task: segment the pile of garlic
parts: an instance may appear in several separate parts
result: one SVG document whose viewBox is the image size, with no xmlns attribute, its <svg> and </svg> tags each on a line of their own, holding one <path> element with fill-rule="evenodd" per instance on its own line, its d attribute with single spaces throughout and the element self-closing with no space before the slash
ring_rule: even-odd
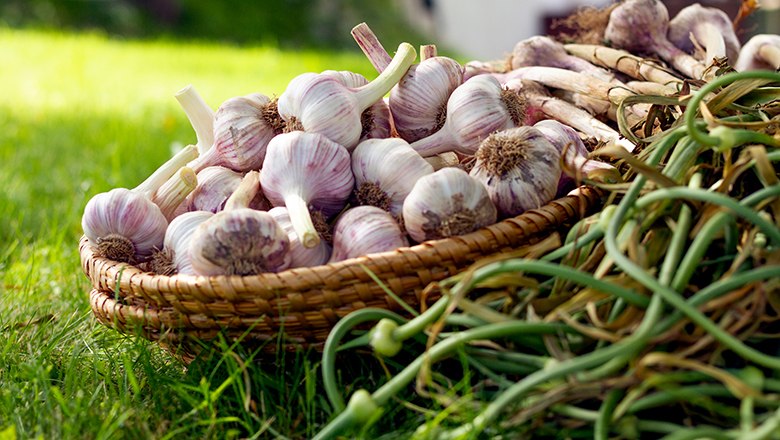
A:
<svg viewBox="0 0 780 440">
<path fill-rule="evenodd" d="M 534 37 L 517 44 L 506 69 L 489 62 L 474 61 L 464 65 L 436 53 L 435 46 L 422 46 L 419 63 L 414 47 L 403 42 L 391 58 L 364 22 L 353 29 L 353 36 L 379 74 L 373 81 L 348 71 L 305 73 L 295 77 L 277 99 L 258 93 L 228 99 L 214 112 L 190 85 L 176 95 L 193 126 L 198 143 L 179 152 L 133 190 L 119 188 L 97 195 L 86 204 L 82 227 L 96 255 L 135 265 L 159 274 L 248 275 L 325 264 L 432 240 L 465 234 L 541 206 L 575 188 L 576 176 L 616 182 L 621 177 L 612 165 L 589 158 L 588 145 L 619 145 L 632 152 L 634 146 L 615 131 L 616 105 L 623 97 L 639 93 L 674 94 L 682 80 L 671 70 L 641 74 L 661 80 L 630 80 L 623 70 L 595 65 L 579 45 L 565 46 L 548 37 Z M 650 108 L 639 103 L 624 109 L 630 123 L 645 120 Z M 659 6 L 657 0 L 627 0 L 620 6 Z"/>
</svg>

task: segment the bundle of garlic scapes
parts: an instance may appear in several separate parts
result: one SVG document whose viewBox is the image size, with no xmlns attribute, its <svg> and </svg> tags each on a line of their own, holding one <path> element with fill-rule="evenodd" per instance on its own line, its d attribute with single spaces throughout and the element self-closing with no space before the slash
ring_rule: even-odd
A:
<svg viewBox="0 0 780 440">
<path fill-rule="evenodd" d="M 473 61 L 464 65 L 436 53 L 435 45 L 425 46 L 418 63 L 414 47 L 402 42 L 392 58 L 364 22 L 353 28 L 353 36 L 379 75 L 372 81 L 349 71 L 306 72 L 292 79 L 278 99 L 254 92 L 227 100 L 214 112 L 191 85 L 175 94 L 194 129 L 198 142 L 173 158 L 138 188 L 99 194 L 86 205 L 82 225 L 96 255 L 141 266 L 161 274 L 246 275 L 326 263 L 431 240 L 465 234 L 545 204 L 573 190 L 582 180 L 615 182 L 621 175 L 613 165 L 590 158 L 590 149 L 615 145 L 632 152 L 638 147 L 624 136 L 633 130 L 651 131 L 662 122 L 647 103 L 622 104 L 627 97 L 680 94 L 687 80 L 709 80 L 730 61 L 744 68 L 780 68 L 780 43 L 772 35 L 759 38 L 742 50 L 736 37 L 724 30 L 722 11 L 696 6 L 670 21 L 665 6 L 658 0 L 625 0 L 612 9 L 603 36 L 612 46 L 563 44 L 545 36 L 518 42 L 508 62 Z M 640 57 L 646 53 L 662 58 L 669 66 Z M 255 182 L 252 190 L 242 189 L 249 181 Z"/>
</svg>

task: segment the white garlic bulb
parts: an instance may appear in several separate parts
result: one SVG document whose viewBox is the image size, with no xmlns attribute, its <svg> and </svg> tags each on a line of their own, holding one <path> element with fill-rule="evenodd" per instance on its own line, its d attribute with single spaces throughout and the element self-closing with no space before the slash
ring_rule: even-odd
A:
<svg viewBox="0 0 780 440">
<path fill-rule="evenodd" d="M 388 138 L 386 139 L 372 139 L 361 142 L 352 153 L 351 164 L 356 186 L 355 193 L 358 204 L 376 206 L 397 216 L 401 215 L 404 200 L 418 179 L 423 176 L 434 172 L 433 166 L 410 147 L 407 142 L 399 138 Z"/>
<path fill-rule="evenodd" d="M 736 71 L 765 70 L 775 70 L 780 69 L 780 35 L 770 34 L 758 34 L 750 38 L 741 49 L 734 66 Z"/>
<path fill-rule="evenodd" d="M 254 275 L 266 272 L 278 272 L 290 266 L 289 241 L 287 234 L 269 213 L 246 207 L 249 202 L 259 190 L 259 171 L 250 171 L 243 178 L 241 184 L 226 203 L 226 208 L 205 221 L 198 226 L 190 238 L 189 251 L 192 269 L 196 274 L 208 276 L 225 275 Z"/>
<path fill-rule="evenodd" d="M 556 193 L 561 173 L 559 152 L 542 134 L 539 130 L 529 126 L 522 126 L 496 132 L 484 140 L 475 154 L 475 163 L 469 174 L 484 185 L 501 218 L 517 215 L 527 210 L 540 207 L 553 199 Z"/>
<path fill-rule="evenodd" d="M 358 206 L 349 209 L 340 215 L 336 221 L 333 234 L 333 251 L 330 262 L 334 262 L 365 255 L 392 250 L 409 245 L 405 234 L 398 223 L 392 215 L 386 211 L 373 206 Z"/>
<path fill-rule="evenodd" d="M 403 211 L 404 226 L 408 234 L 417 242 L 455 236 L 465 234 L 496 222 L 497 212 L 485 187 L 478 181 L 459 168 L 443 168 L 418 180 L 404 202 Z"/>
<path fill-rule="evenodd" d="M 683 8 L 670 20 L 667 35 L 668 40 L 681 50 L 693 55 L 705 63 L 710 63 L 716 58 L 726 57 L 732 63 L 736 61 L 741 47 L 730 18 L 723 10 L 713 7 L 705 7 L 698 3 L 694 3 Z M 699 48 L 705 49 L 700 52 Z"/>
<path fill-rule="evenodd" d="M 212 217 L 214 213 L 207 211 L 190 211 L 182 214 L 173 219 L 169 224 L 166 230 L 162 250 L 154 254 L 151 263 L 152 272 L 162 275 L 184 274 L 193 275 L 196 274 L 192 268 L 189 248 L 189 244 L 193 234 L 197 227 L 202 223 Z"/>
<path fill-rule="evenodd" d="M 308 248 L 303 245 L 296 234 L 291 222 L 287 208 L 283 206 L 278 206 L 267 211 L 287 233 L 290 244 L 290 264 L 289 268 L 306 267 L 310 267 L 325 264 L 331 256 L 332 248 L 329 242 L 325 239 L 321 239 L 319 244 L 314 247 Z"/>
</svg>

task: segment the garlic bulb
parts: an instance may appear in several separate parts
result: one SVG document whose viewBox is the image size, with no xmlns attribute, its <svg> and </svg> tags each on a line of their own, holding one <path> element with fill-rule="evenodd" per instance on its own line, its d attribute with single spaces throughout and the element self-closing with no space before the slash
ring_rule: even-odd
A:
<svg viewBox="0 0 780 440">
<path fill-rule="evenodd" d="M 267 211 L 287 233 L 290 244 L 290 264 L 289 268 L 306 267 L 318 266 L 327 263 L 331 255 L 332 248 L 327 240 L 321 239 L 317 246 L 310 248 L 305 247 L 298 238 L 292 225 L 287 208 L 283 206 L 278 206 Z"/>
<path fill-rule="evenodd" d="M 511 69 L 513 70 L 521 67 L 538 66 L 554 67 L 587 74 L 603 81 L 610 82 L 615 79 L 614 74 L 583 59 L 567 53 L 562 44 L 547 36 L 534 36 L 516 43 L 511 56 Z"/>
<path fill-rule="evenodd" d="M 196 143 L 198 154 L 204 154 L 214 143 L 213 125 L 215 113 L 203 99 L 192 85 L 187 85 L 176 93 L 174 96 L 184 111 L 190 122 L 196 134 L 197 144 Z"/>
<path fill-rule="evenodd" d="M 334 262 L 365 255 L 392 250 L 409 245 L 405 234 L 398 223 L 392 215 L 386 211 L 373 206 L 358 206 L 349 209 L 339 216 L 335 224 L 333 235 L 333 252 L 329 262 Z"/>
<path fill-rule="evenodd" d="M 738 71 L 761 70 L 776 70 L 780 69 L 780 35 L 766 34 L 759 34 L 750 38 L 741 49 L 737 60 L 734 67 Z"/>
<path fill-rule="evenodd" d="M 366 139 L 383 138 L 391 137 L 393 130 L 393 123 L 388 102 L 384 99 L 379 99 L 365 110 L 361 113 L 361 129 L 360 142 Z M 348 71 L 335 71 L 329 70 L 321 73 L 324 75 L 329 75 L 341 81 L 346 87 L 355 88 L 368 84 L 368 80 L 363 75 Z"/>
<path fill-rule="evenodd" d="M 289 241 L 287 234 L 269 213 L 247 208 L 249 202 L 259 190 L 259 171 L 250 171 L 243 177 L 242 182 L 226 203 L 226 208 L 198 225 L 190 240 L 189 249 L 192 269 L 196 274 L 206 276 L 229 275 L 254 275 L 266 272 L 278 272 L 290 266 Z"/>
<path fill-rule="evenodd" d="M 162 250 L 155 253 L 152 259 L 151 264 L 152 271 L 161 275 L 186 274 L 193 275 L 196 274 L 192 268 L 189 248 L 189 244 L 193 234 L 197 227 L 202 223 L 212 217 L 214 213 L 207 211 L 190 211 L 182 214 L 173 219 L 169 224 L 166 230 Z"/>
<path fill-rule="evenodd" d="M 706 63 L 711 63 L 714 59 L 726 57 L 732 64 L 737 59 L 741 45 L 729 17 L 723 10 L 712 7 L 705 7 L 698 3 L 694 3 L 681 9 L 669 22 L 667 37 L 675 46 L 701 60 Z"/>
<path fill-rule="evenodd" d="M 295 232 L 304 246 L 310 248 L 318 245 L 320 238 L 312 222 L 309 205 L 321 211 L 327 217 L 334 215 L 343 208 L 354 187 L 354 179 L 351 169 L 350 155 L 346 148 L 321 134 L 296 131 L 278 135 L 269 142 L 261 179 L 261 184 L 265 195 L 274 206 L 287 206 Z"/>
<path fill-rule="evenodd" d="M 469 174 L 485 186 L 492 202 L 497 208 L 499 217 L 509 217 L 518 215 L 530 209 L 538 208 L 553 199 L 556 193 L 561 173 L 559 152 L 542 134 L 539 130 L 529 126 L 522 126 L 496 132 L 484 140 L 475 154 L 475 162 Z"/>
<path fill-rule="evenodd" d="M 361 142 L 352 153 L 351 164 L 356 186 L 355 194 L 358 204 L 376 206 L 397 216 L 401 215 L 404 200 L 418 179 L 423 176 L 434 172 L 432 165 L 411 148 L 407 142 L 399 138 L 388 138 L 386 139 L 372 139 Z"/>
<path fill-rule="evenodd" d="M 223 102 L 215 113 L 214 122 L 214 145 L 205 152 L 194 162 L 189 165 L 197 172 L 208 166 L 223 166 L 239 172 L 244 172 L 262 167 L 266 146 L 272 137 L 282 132 L 284 124 L 277 111 L 276 102 L 261 93 L 254 93 L 249 95 L 230 98 Z"/>
<path fill-rule="evenodd" d="M 524 103 L 518 94 L 501 86 L 497 79 L 488 75 L 478 75 L 468 80 L 454 90 L 447 103 L 446 119 L 442 128 L 430 136 L 411 143 L 412 148 L 425 157 L 447 151 L 454 151 L 466 154 L 473 154 L 479 146 L 480 142 L 492 132 L 521 125 L 524 119 Z"/>
<path fill-rule="evenodd" d="M 424 60 L 422 52 L 420 63 L 411 65 L 395 87 L 390 92 L 389 103 L 395 129 L 400 137 L 410 143 L 431 135 L 442 127 L 445 121 L 447 101 L 454 90 L 463 82 L 464 68 L 456 60 L 442 56 L 436 56 L 434 45 L 427 45 L 420 49 L 426 51 Z M 352 35 L 367 57 L 380 73 L 388 67 L 390 58 L 374 33 L 364 22 L 353 28 Z"/>
<path fill-rule="evenodd" d="M 459 168 L 443 168 L 418 180 L 404 202 L 403 211 L 404 226 L 410 237 L 419 242 L 465 234 L 496 222 L 497 212 L 484 185 Z"/>
<path fill-rule="evenodd" d="M 93 196 L 86 204 L 82 218 L 82 229 L 96 255 L 116 261 L 134 264 L 148 260 L 155 249 L 161 248 L 168 222 L 163 212 L 173 211 L 176 205 L 180 204 L 182 194 L 177 186 L 171 185 L 167 191 L 178 191 L 178 197 L 158 190 L 181 168 L 197 154 L 195 146 L 188 146 L 179 152 L 166 162 L 134 189 L 118 188 Z M 155 204 L 151 198 L 156 196 L 161 205 Z"/>
<path fill-rule="evenodd" d="M 542 120 L 533 125 L 557 150 L 562 157 L 562 171 L 557 190 L 556 197 L 562 196 L 570 191 L 581 178 L 585 177 L 589 179 L 612 183 L 618 183 L 621 179 L 620 174 L 616 168 L 610 164 L 594 159 L 588 159 L 589 152 L 578 134 L 573 128 L 554 120 Z"/>
<path fill-rule="evenodd" d="M 381 74 L 367 85 L 355 88 L 345 87 L 343 83 L 331 76 L 311 73 L 304 73 L 294 78 L 280 96 L 278 102 L 278 109 L 281 116 L 287 123 L 290 129 L 300 129 L 312 133 L 318 133 L 347 148 L 353 148 L 359 141 L 362 130 L 361 119 L 362 112 L 382 98 L 398 81 L 413 62 L 417 52 L 407 43 L 401 43 L 391 64 Z"/>
<path fill-rule="evenodd" d="M 631 52 L 642 53 L 653 52 L 676 68 L 681 73 L 695 79 L 701 79 L 707 70 L 707 66 L 676 47 L 667 38 L 669 19 L 668 10 L 660 0 L 625 0 L 611 11 L 608 23 L 604 33 L 604 38 L 614 46 Z"/>
</svg>

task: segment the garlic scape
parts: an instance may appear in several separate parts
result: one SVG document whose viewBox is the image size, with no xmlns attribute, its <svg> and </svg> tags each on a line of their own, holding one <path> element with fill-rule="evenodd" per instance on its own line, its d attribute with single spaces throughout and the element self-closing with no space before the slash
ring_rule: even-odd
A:
<svg viewBox="0 0 780 440">
<path fill-rule="evenodd" d="M 450 167 L 439 170 L 418 180 L 404 202 L 403 209 L 404 226 L 410 237 L 418 242 L 455 236 L 465 234 L 496 222 L 497 212 L 484 185 L 459 168 Z"/>
<path fill-rule="evenodd" d="M 332 249 L 330 244 L 327 240 L 321 239 L 318 245 L 310 248 L 303 246 L 296 233 L 292 225 L 287 208 L 283 206 L 278 206 L 267 211 L 287 233 L 290 244 L 290 264 L 289 268 L 306 267 L 310 267 L 320 265 L 327 263 L 331 255 Z"/>
<path fill-rule="evenodd" d="M 347 210 L 336 219 L 333 235 L 333 251 L 329 262 L 334 262 L 374 253 L 389 251 L 409 245 L 408 240 L 400 225 L 392 215 L 386 211 L 373 206 L 357 206 Z"/>
<path fill-rule="evenodd" d="M 196 135 L 198 152 L 202 154 L 212 147 L 214 140 L 213 126 L 215 113 L 208 105 L 192 85 L 187 85 L 176 93 L 174 96 L 184 111 L 194 130 Z"/>
<path fill-rule="evenodd" d="M 761 70 L 776 70 L 780 69 L 780 35 L 768 34 L 759 34 L 752 37 L 745 43 L 741 49 L 734 67 L 738 71 Z"/>
<path fill-rule="evenodd" d="M 389 104 L 395 128 L 399 136 L 409 142 L 413 142 L 433 134 L 443 126 L 446 115 L 447 101 L 454 90 L 463 82 L 464 68 L 456 60 L 442 56 L 437 56 L 435 46 L 427 45 L 420 50 L 426 50 L 426 58 L 411 66 L 395 87 L 390 91 Z M 375 35 L 364 22 L 353 28 L 352 34 L 367 57 L 379 72 L 386 69 L 389 56 Z"/>
<path fill-rule="evenodd" d="M 354 187 L 354 179 L 351 168 L 350 154 L 345 147 L 320 134 L 297 131 L 278 135 L 269 142 L 261 179 L 264 194 L 274 206 L 286 206 L 295 231 L 304 246 L 310 248 L 318 245 L 320 237 L 312 221 L 310 206 L 321 211 L 325 217 L 333 216 L 343 208 Z"/>
<path fill-rule="evenodd" d="M 359 205 L 368 205 L 375 206 L 400 217 L 404 200 L 418 179 L 423 176 L 434 172 L 433 166 L 410 147 L 407 142 L 399 138 L 388 138 L 386 139 L 372 139 L 361 142 L 352 153 L 351 164 L 355 180 L 355 196 Z"/>
<path fill-rule="evenodd" d="M 374 80 L 363 86 L 355 88 L 346 87 L 342 82 L 332 76 L 312 73 L 304 73 L 294 78 L 280 96 L 278 102 L 278 109 L 281 116 L 288 124 L 289 129 L 300 129 L 310 133 L 318 133 L 349 149 L 354 148 L 359 141 L 362 132 L 361 115 L 366 109 L 381 99 L 402 77 L 416 57 L 416 50 L 408 43 L 401 43 L 390 65 Z"/>
<path fill-rule="evenodd" d="M 475 154 L 475 161 L 469 175 L 483 184 L 487 190 L 491 200 L 497 209 L 499 218 L 504 218 L 518 215 L 530 209 L 538 208 L 552 200 L 556 193 L 561 173 L 559 151 L 544 137 L 540 131 L 530 126 L 521 126 L 500 131 L 493 133 L 483 141 Z"/>
<path fill-rule="evenodd" d="M 181 193 L 177 185 L 170 185 L 166 191 L 176 192 L 177 196 L 157 191 L 197 154 L 195 146 L 187 146 L 167 161 L 134 189 L 118 188 L 93 196 L 86 204 L 82 218 L 82 228 L 96 255 L 116 261 L 134 264 L 146 261 L 150 258 L 154 250 L 162 247 L 164 236 L 168 223 L 164 212 L 173 211 L 181 202 Z M 154 203 L 151 197 L 156 197 L 161 206 Z"/>
<path fill-rule="evenodd" d="M 214 145 L 203 153 L 190 166 L 197 172 L 208 166 L 224 166 L 238 172 L 243 172 L 261 168 L 265 154 L 266 147 L 272 137 L 282 132 L 284 124 L 277 111 L 276 101 L 260 93 L 255 93 L 244 96 L 232 97 L 223 102 L 215 113 L 213 125 L 214 137 Z"/>
<path fill-rule="evenodd" d="M 290 265 L 289 242 L 287 234 L 269 213 L 248 208 L 248 204 L 260 189 L 258 171 L 250 171 L 243 177 L 239 186 L 227 201 L 225 209 L 209 218 L 197 226 L 190 239 L 189 248 L 192 269 L 196 274 L 206 276 L 229 275 L 255 275 L 260 273 L 284 271 Z"/>
<path fill-rule="evenodd" d="M 732 64 L 737 59 L 741 45 L 729 17 L 723 10 L 712 7 L 705 7 L 698 3 L 694 3 L 681 9 L 669 22 L 667 37 L 675 46 L 706 63 L 710 63 L 714 60 L 726 57 Z"/>
<path fill-rule="evenodd" d="M 424 157 L 448 151 L 454 151 L 465 154 L 473 154 L 479 146 L 480 142 L 492 132 L 524 124 L 524 103 L 517 93 L 502 86 L 497 79 L 489 75 L 478 75 L 469 79 L 454 90 L 448 100 L 445 122 L 441 129 L 429 136 L 411 143 L 412 148 Z"/>
<path fill-rule="evenodd" d="M 582 141 L 579 134 L 572 128 L 555 120 L 550 119 L 540 121 L 533 125 L 557 150 L 562 159 L 561 175 L 556 196 L 562 196 L 569 192 L 580 181 L 584 178 L 596 181 L 611 183 L 621 182 L 622 178 L 618 170 L 610 164 L 588 157 L 590 153 Z"/>
<path fill-rule="evenodd" d="M 642 53 L 653 52 L 683 74 L 694 79 L 702 79 L 707 71 L 706 65 L 678 48 L 668 40 L 669 15 L 666 7 L 660 0 L 625 0 L 610 12 L 609 20 L 604 32 L 604 38 L 614 46 L 635 53 Z"/>
</svg>

